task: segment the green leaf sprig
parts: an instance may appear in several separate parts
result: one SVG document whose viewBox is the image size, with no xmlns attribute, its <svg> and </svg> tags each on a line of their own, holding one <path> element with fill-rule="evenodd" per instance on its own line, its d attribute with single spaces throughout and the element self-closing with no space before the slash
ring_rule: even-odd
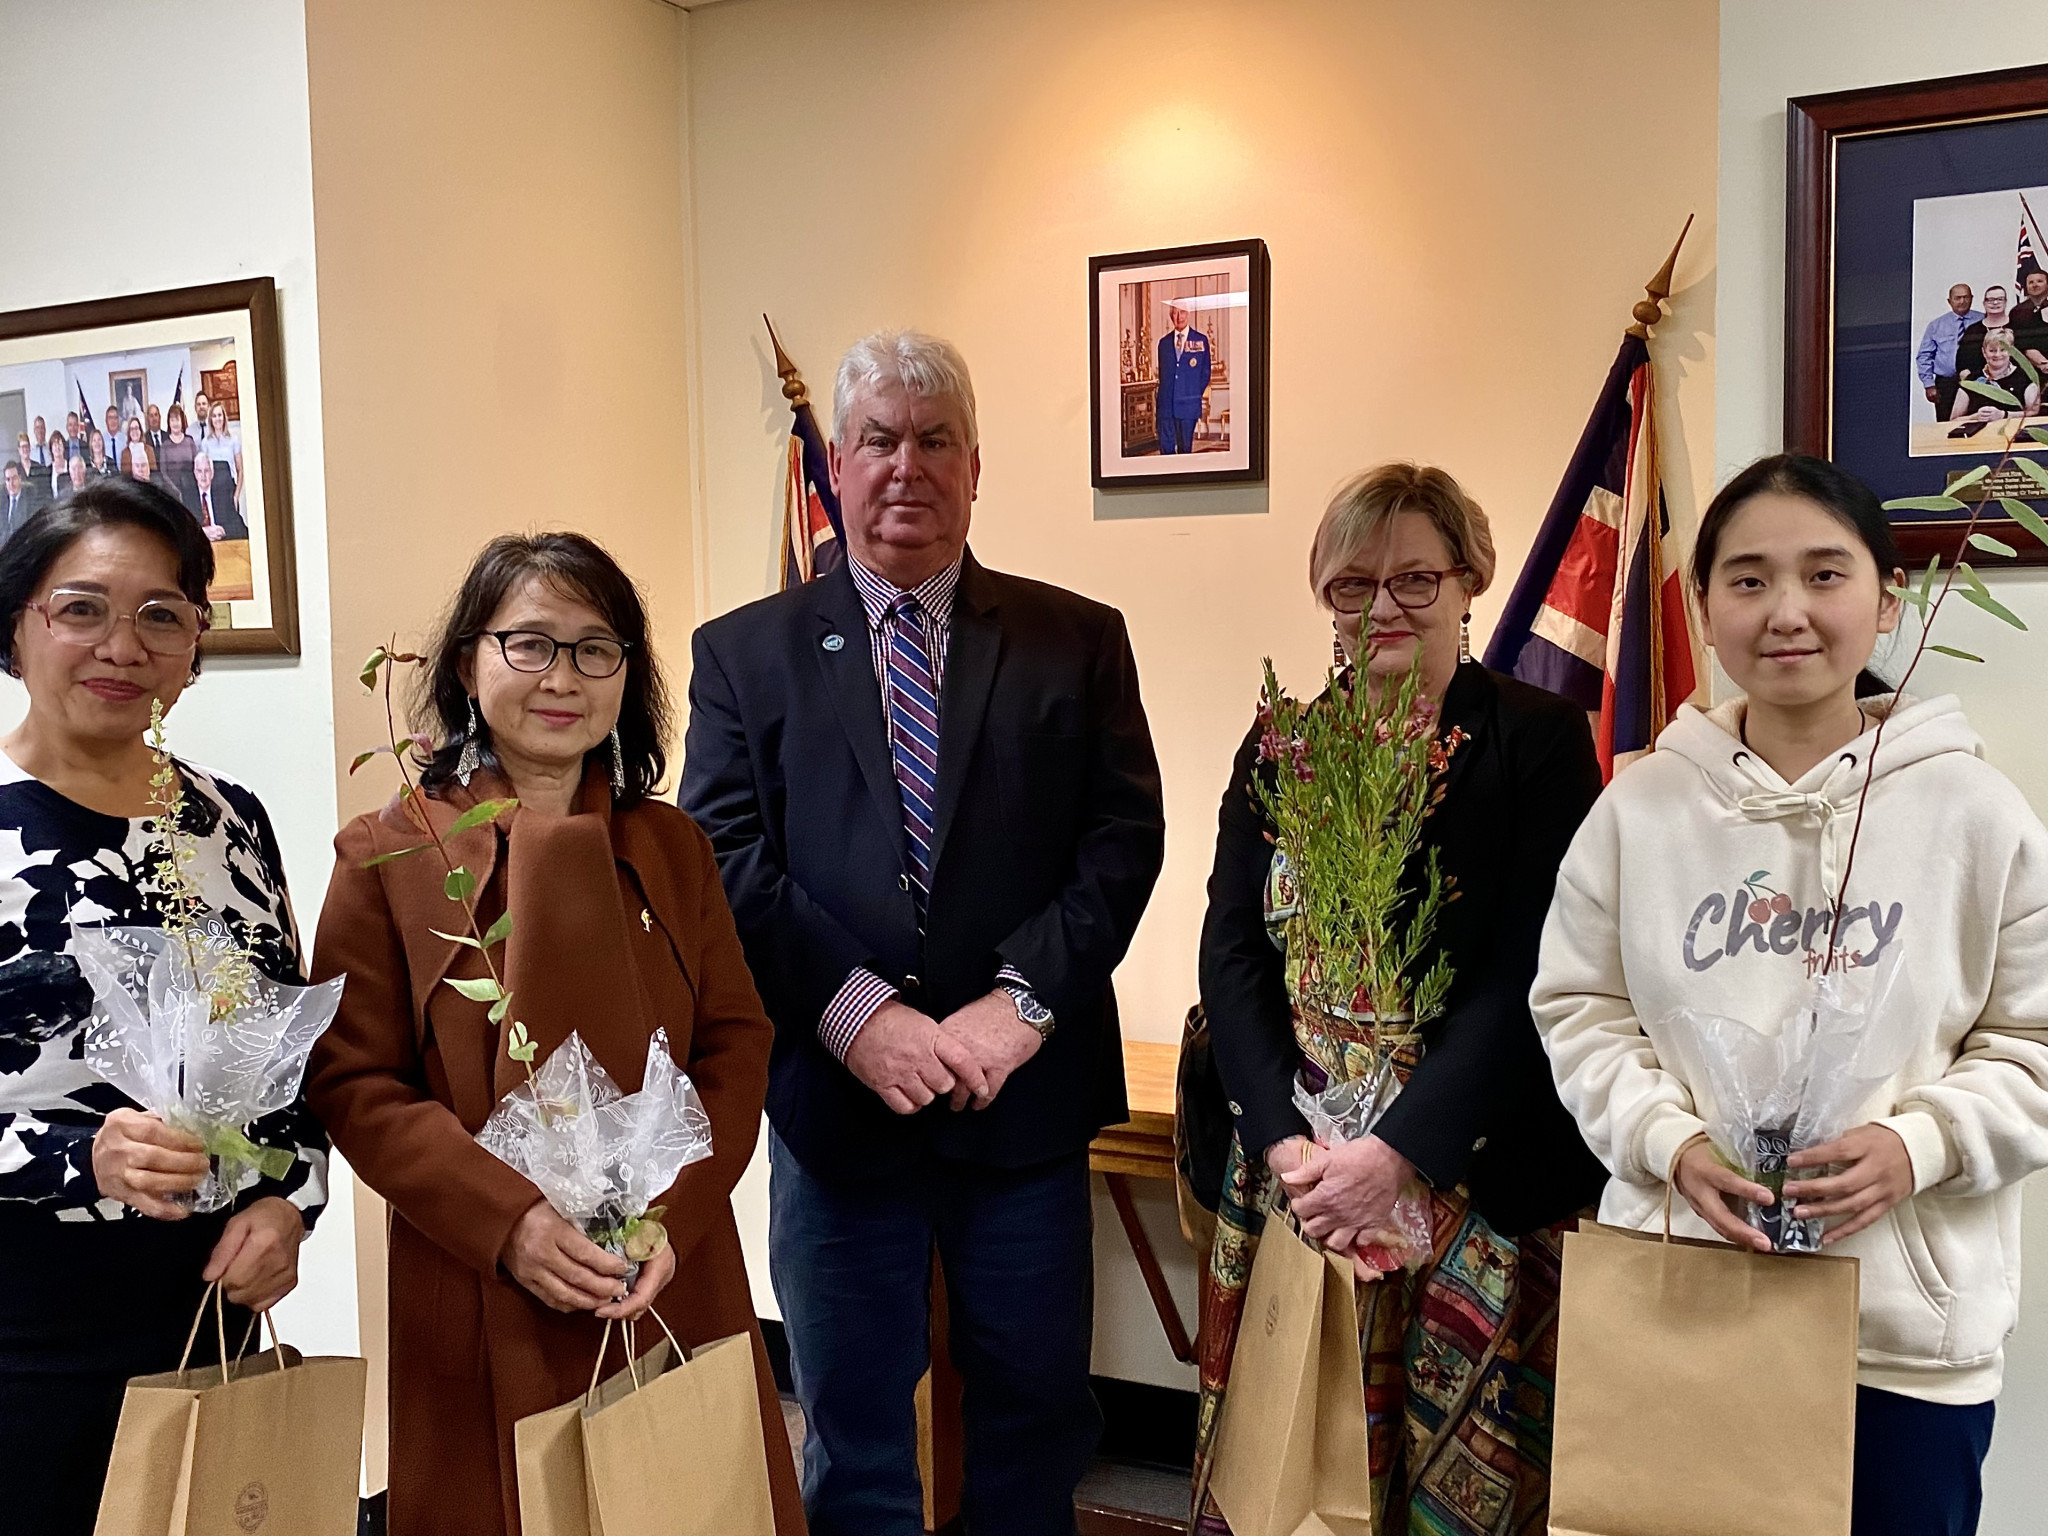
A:
<svg viewBox="0 0 2048 1536">
<path fill-rule="evenodd" d="M 475 873 L 455 861 L 446 839 L 498 820 L 519 804 L 512 798 L 482 800 L 460 813 L 443 835 L 420 805 L 423 794 L 409 765 L 407 748 L 431 751 L 431 741 L 422 734 L 400 733 L 394 696 L 397 668 L 422 665 L 422 656 L 397 650 L 394 643 L 374 650 L 359 671 L 359 679 L 368 693 L 381 693 L 387 721 L 388 744 L 358 754 L 351 764 L 351 774 L 379 755 L 391 754 L 403 779 L 398 798 L 409 821 L 425 835 L 427 840 L 365 860 L 365 869 L 434 849 L 444 866 L 443 893 L 462 912 L 464 932 L 428 930 L 440 938 L 478 951 L 488 972 L 486 978 L 444 978 L 447 985 L 468 999 L 489 1004 L 488 1019 L 494 1026 L 505 1021 L 513 1003 L 496 956 L 512 932 L 513 920 L 509 909 L 484 930 L 474 901 L 478 883 Z M 534 1083 L 537 1046 L 521 1021 L 513 1018 L 507 1030 L 507 1056 L 525 1067 L 530 1085 Z"/>
<path fill-rule="evenodd" d="M 2026 631 L 2029 626 L 1990 593 L 1971 563 L 1958 559 L 1944 571 L 1939 553 L 1931 558 L 1916 583 L 1888 584 L 1884 589 L 1920 615 L 1920 636 L 1894 693 L 1904 695 L 1923 656 L 1930 650 L 1963 662 L 1982 663 L 1983 656 L 1932 641 L 1933 625 L 1951 594 L 2017 630 Z M 1979 529 L 1991 497 L 1980 496 L 1969 502 L 1958 496 L 2014 464 L 2041 494 L 2048 495 L 2048 468 L 2032 457 L 2015 457 L 2021 434 L 2014 432 L 1995 465 L 1979 465 L 1957 478 L 1943 495 L 1896 498 L 1883 504 L 1886 511 L 1968 512 L 1961 545 L 1998 558 L 2014 558 L 2017 552 L 2011 545 Z M 1831 972 L 1838 958 L 1836 946 L 1874 771 L 1874 761 L 1890 717 L 1890 710 L 1878 723 L 1862 785 L 1842 874 L 1833 896 L 1829 940 L 1821 974 Z M 2048 546 L 2048 522 L 2027 501 L 2001 496 L 1995 502 L 2019 528 Z M 1996 386 L 1973 380 L 1962 380 L 1963 388 L 2009 409 L 2024 410 L 2020 400 Z M 2035 386 L 2042 384 L 2040 370 L 2016 347 L 2010 355 Z M 2048 427 L 2024 427 L 2024 436 L 2037 444 L 2048 445 Z"/>
<path fill-rule="evenodd" d="M 1385 1060 L 1412 1042 L 1441 1010 L 1452 979 L 1448 956 L 1424 963 L 1443 909 L 1456 893 L 1433 848 L 1422 855 L 1418 880 L 1410 881 L 1425 819 L 1445 795 L 1442 777 L 1464 733 L 1438 740 L 1436 711 L 1421 689 L 1420 658 L 1405 677 L 1374 692 L 1362 679 L 1331 671 L 1325 693 L 1305 705 L 1283 692 L 1270 658 L 1265 662 L 1260 756 L 1274 771 L 1254 777 L 1254 791 L 1292 876 L 1296 900 L 1283 922 L 1290 992 L 1311 1016 L 1312 1052 L 1338 1077 L 1357 1075 L 1343 1066 L 1348 1047 Z"/>
</svg>

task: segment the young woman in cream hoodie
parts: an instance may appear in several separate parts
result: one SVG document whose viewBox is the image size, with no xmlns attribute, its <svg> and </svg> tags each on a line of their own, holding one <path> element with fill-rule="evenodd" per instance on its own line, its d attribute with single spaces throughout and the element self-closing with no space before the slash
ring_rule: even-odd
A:
<svg viewBox="0 0 2048 1536">
<path fill-rule="evenodd" d="M 2018 790 L 1988 763 L 1955 698 L 1856 697 L 1858 676 L 1901 612 L 1884 586 L 1904 579 L 1884 514 L 1869 488 L 1823 461 L 1789 454 L 1751 464 L 1718 495 L 1701 521 L 1693 575 L 1710 645 L 1742 694 L 1705 713 L 1686 705 L 1649 755 L 1616 777 L 1581 828 L 1561 869 L 1531 1000 L 1563 1101 L 1610 1172 L 1600 1219 L 1642 1229 L 1661 1226 L 1668 1181 L 1683 1200 L 1673 1230 L 1768 1249 L 1729 1203 L 1770 1195 L 1717 1162 L 1664 1020 L 1680 1006 L 1727 1015 L 1768 1030 L 1786 1021 L 1827 950 L 1835 894 L 1856 846 L 1834 945 L 1837 965 L 1876 965 L 1896 946 L 1906 957 L 1893 1005 L 1913 1009 L 1921 1041 L 1906 1065 L 1864 1108 L 1856 1130 L 1790 1159 L 1805 1170 L 1791 1214 L 1826 1216 L 1831 1249 L 1862 1261 L 1854 1536 L 1964 1536 L 1974 1531 L 2006 1336 L 2016 1322 L 2020 1280 L 2020 1180 L 2048 1163 L 2048 832 Z M 1857 796 L 1869 778 L 1869 798 L 1856 834 Z M 1890 715 L 1873 759 L 1877 722 Z"/>
</svg>

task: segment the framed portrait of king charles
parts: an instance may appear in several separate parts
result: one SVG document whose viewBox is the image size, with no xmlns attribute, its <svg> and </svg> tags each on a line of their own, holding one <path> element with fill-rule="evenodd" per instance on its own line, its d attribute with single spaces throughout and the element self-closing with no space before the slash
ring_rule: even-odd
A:
<svg viewBox="0 0 2048 1536">
<path fill-rule="evenodd" d="M 150 481 L 176 498 L 212 542 L 216 569 L 208 590 L 213 618 L 201 645 L 203 654 L 297 655 L 299 648 L 291 491 L 276 286 L 268 276 L 0 314 L 0 436 L 5 438 L 0 506 L 12 506 L 1 540 L 35 511 L 109 475 Z"/>
<path fill-rule="evenodd" d="M 1264 242 L 1248 240 L 1097 256 L 1090 259 L 1092 482 L 1100 489 L 1263 481 L 1266 477 L 1269 350 L 1269 260 Z"/>
</svg>

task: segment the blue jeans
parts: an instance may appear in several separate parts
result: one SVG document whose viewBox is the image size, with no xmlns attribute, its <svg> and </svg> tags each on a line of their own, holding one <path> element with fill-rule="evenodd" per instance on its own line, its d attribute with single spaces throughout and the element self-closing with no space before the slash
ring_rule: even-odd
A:
<svg viewBox="0 0 2048 1536">
<path fill-rule="evenodd" d="M 1975 1536 L 1982 1501 L 1981 1468 L 1990 1444 L 1995 1406 L 1992 1402 L 1965 1406 L 1935 1404 L 1876 1389 L 1858 1386 L 1851 1536 Z"/>
<path fill-rule="evenodd" d="M 964 1450 L 962 1513 L 969 1536 L 1069 1536 L 1074 1528 L 1073 1494 L 1098 1442 L 1102 1421 L 1088 1384 L 1092 1327 L 1092 1213 L 1085 1151 L 1022 1170 L 1005 1170 L 930 1158 L 908 1175 L 881 1182 L 836 1182 L 817 1178 L 771 1132 L 770 1267 L 790 1347 L 795 1390 L 807 1418 L 802 1485 L 812 1536 L 923 1536 L 922 1490 L 916 1463 L 913 1390 L 928 1365 L 930 1257 L 936 1242 L 947 1286 L 951 1355 L 962 1377 Z"/>
</svg>

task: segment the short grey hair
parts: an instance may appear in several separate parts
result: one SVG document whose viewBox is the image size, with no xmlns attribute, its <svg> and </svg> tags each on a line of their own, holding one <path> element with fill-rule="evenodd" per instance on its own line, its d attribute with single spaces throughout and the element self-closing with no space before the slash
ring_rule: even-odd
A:
<svg viewBox="0 0 2048 1536">
<path fill-rule="evenodd" d="M 968 448 L 978 446 L 978 429 L 973 388 L 965 359 L 949 341 L 912 330 L 876 332 L 857 341 L 847 350 L 838 367 L 833 394 L 834 439 L 843 446 L 851 426 L 854 399 L 863 392 L 896 385 L 914 398 L 948 398 L 958 403 L 965 416 Z"/>
</svg>

